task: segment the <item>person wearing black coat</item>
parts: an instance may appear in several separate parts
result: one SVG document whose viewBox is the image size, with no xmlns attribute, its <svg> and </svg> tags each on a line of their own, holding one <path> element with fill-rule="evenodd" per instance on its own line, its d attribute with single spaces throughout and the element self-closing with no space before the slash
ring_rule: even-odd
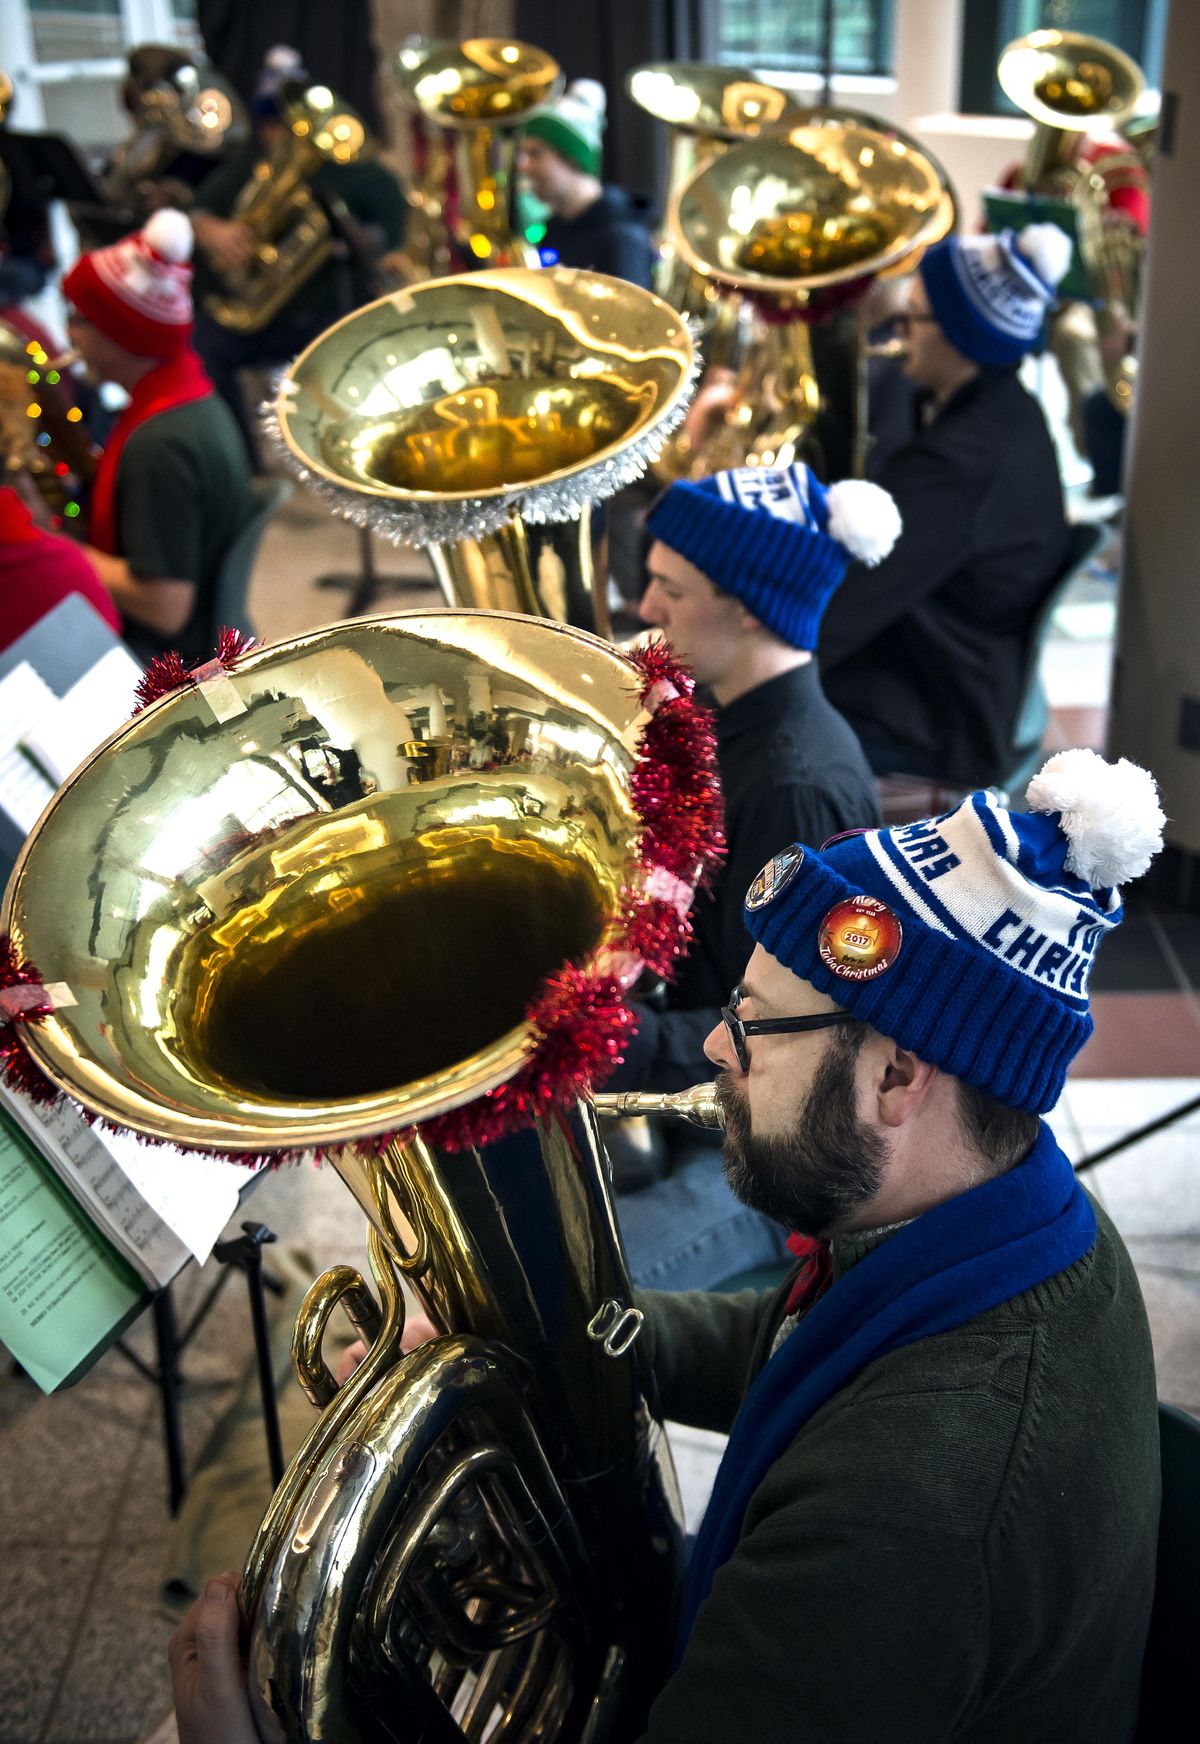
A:
<svg viewBox="0 0 1200 1744">
<path fill-rule="evenodd" d="M 519 159 L 519 169 L 532 195 L 550 214 L 539 250 L 544 263 L 610 274 L 650 290 L 655 251 L 649 234 L 649 204 L 601 180 L 602 142 L 606 104 L 604 89 L 593 80 L 576 80 L 557 103 L 534 115 L 525 125 Z"/>
<path fill-rule="evenodd" d="M 826 695 L 854 728 L 877 775 L 911 774 L 962 787 L 1003 783 L 1014 762 L 1013 739 L 1036 619 L 1068 560 L 1069 536 L 1055 451 L 1041 408 L 1016 377 L 1019 360 L 1039 336 L 1056 281 L 1069 257 L 1069 241 L 1055 226 L 1040 224 L 1014 236 L 949 239 L 925 255 L 899 323 L 908 338 L 907 375 L 929 392 L 927 425 L 873 474 L 897 502 L 904 528 L 891 554 L 873 569 L 853 564 L 823 620 L 818 653 Z"/>
</svg>

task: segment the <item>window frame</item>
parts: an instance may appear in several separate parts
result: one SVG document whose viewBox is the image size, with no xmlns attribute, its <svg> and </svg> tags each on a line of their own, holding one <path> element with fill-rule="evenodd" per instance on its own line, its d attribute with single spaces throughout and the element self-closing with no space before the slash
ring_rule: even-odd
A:
<svg viewBox="0 0 1200 1744">
<path fill-rule="evenodd" d="M 834 78 L 892 80 L 895 73 L 895 22 L 896 0 L 866 0 L 874 11 L 872 62 L 869 67 L 844 65 L 835 58 L 831 71 Z M 743 52 L 732 47 L 726 49 L 721 42 L 720 27 L 725 15 L 725 7 L 720 7 L 714 21 L 716 58 L 720 64 L 744 64 L 764 74 L 777 73 L 788 79 L 820 78 L 824 70 L 817 55 L 805 58 L 798 54 L 781 59 L 773 59 L 767 54 L 756 49 Z M 785 21 L 794 16 L 797 10 L 796 0 L 775 0 L 779 12 Z"/>
</svg>

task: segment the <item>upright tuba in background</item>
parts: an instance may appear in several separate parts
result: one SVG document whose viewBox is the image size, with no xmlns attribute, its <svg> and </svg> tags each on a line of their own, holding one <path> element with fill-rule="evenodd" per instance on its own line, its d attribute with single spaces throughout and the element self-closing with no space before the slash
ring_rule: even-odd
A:
<svg viewBox="0 0 1200 1744">
<path fill-rule="evenodd" d="M 310 183 L 325 162 L 348 164 L 359 158 L 366 144 L 366 128 L 357 113 L 325 86 L 286 81 L 280 91 L 279 112 L 285 133 L 271 153 L 256 163 L 250 179 L 240 191 L 229 217 L 249 229 L 253 243 L 248 263 L 235 273 L 225 273 L 224 289 L 205 296 L 205 308 L 220 325 L 239 333 L 255 333 L 266 325 L 328 258 L 334 243 L 332 223 Z"/>
</svg>

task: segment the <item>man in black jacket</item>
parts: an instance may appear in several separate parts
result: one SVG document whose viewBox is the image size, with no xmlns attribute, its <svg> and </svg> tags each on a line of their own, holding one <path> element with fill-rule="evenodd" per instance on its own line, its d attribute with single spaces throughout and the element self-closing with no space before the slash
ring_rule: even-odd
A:
<svg viewBox="0 0 1200 1744">
<path fill-rule="evenodd" d="M 744 892 L 761 865 L 788 839 L 818 841 L 877 821 L 875 783 L 853 733 L 825 698 L 812 654 L 823 609 L 854 552 L 878 561 L 897 531 L 894 504 L 877 488 L 853 480 L 825 489 L 803 465 L 778 470 L 744 469 L 670 487 L 650 513 L 650 580 L 640 608 L 644 621 L 659 628 L 714 703 L 728 853 L 714 887 L 697 898 L 691 947 L 660 1008 L 638 1004 L 639 1027 L 612 1087 L 677 1090 L 708 1077 L 704 1043 L 744 966 L 748 943 L 743 914 Z M 613 1147 L 622 1229 L 636 1282 L 662 1288 L 708 1287 L 784 1255 L 784 1230 L 735 1201 L 722 1173 L 718 1147 L 698 1134 L 676 1131 L 664 1137 L 664 1154 L 653 1159 Z M 670 1170 L 647 1185 L 646 1175 Z"/>
<path fill-rule="evenodd" d="M 602 143 L 606 105 L 603 87 L 593 80 L 576 80 L 559 101 L 534 115 L 525 125 L 518 166 L 534 198 L 551 212 L 539 250 L 544 263 L 602 272 L 650 289 L 654 256 L 644 207 L 621 189 L 601 181 Z"/>
<path fill-rule="evenodd" d="M 1013 236 L 948 239 L 925 255 L 900 322 L 908 334 L 907 374 L 930 392 L 928 426 L 874 475 L 897 501 L 905 528 L 890 556 L 871 572 L 856 564 L 824 619 L 818 654 L 829 698 L 854 726 L 875 772 L 923 775 L 961 787 L 1002 783 L 1013 764 L 1012 743 L 1034 621 L 1067 560 L 1068 537 L 1055 452 L 1041 409 L 1016 378 L 1016 366 L 1038 336 L 1056 283 L 1069 259 L 1069 241 L 1055 226 L 1039 224 Z"/>
</svg>

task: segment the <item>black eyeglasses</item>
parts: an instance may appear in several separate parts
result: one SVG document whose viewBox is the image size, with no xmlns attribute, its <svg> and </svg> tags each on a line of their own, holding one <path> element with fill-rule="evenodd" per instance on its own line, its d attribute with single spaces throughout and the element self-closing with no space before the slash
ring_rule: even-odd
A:
<svg viewBox="0 0 1200 1744">
<path fill-rule="evenodd" d="M 845 1023 L 866 1021 L 844 1010 L 801 1017 L 744 1021 L 735 1014 L 742 997 L 739 990 L 735 989 L 729 1006 L 721 1008 L 721 1016 L 729 1036 L 740 1069 L 744 1073 L 749 1071 L 750 1061 L 746 1038 L 753 1035 L 809 1032 Z"/>
</svg>

